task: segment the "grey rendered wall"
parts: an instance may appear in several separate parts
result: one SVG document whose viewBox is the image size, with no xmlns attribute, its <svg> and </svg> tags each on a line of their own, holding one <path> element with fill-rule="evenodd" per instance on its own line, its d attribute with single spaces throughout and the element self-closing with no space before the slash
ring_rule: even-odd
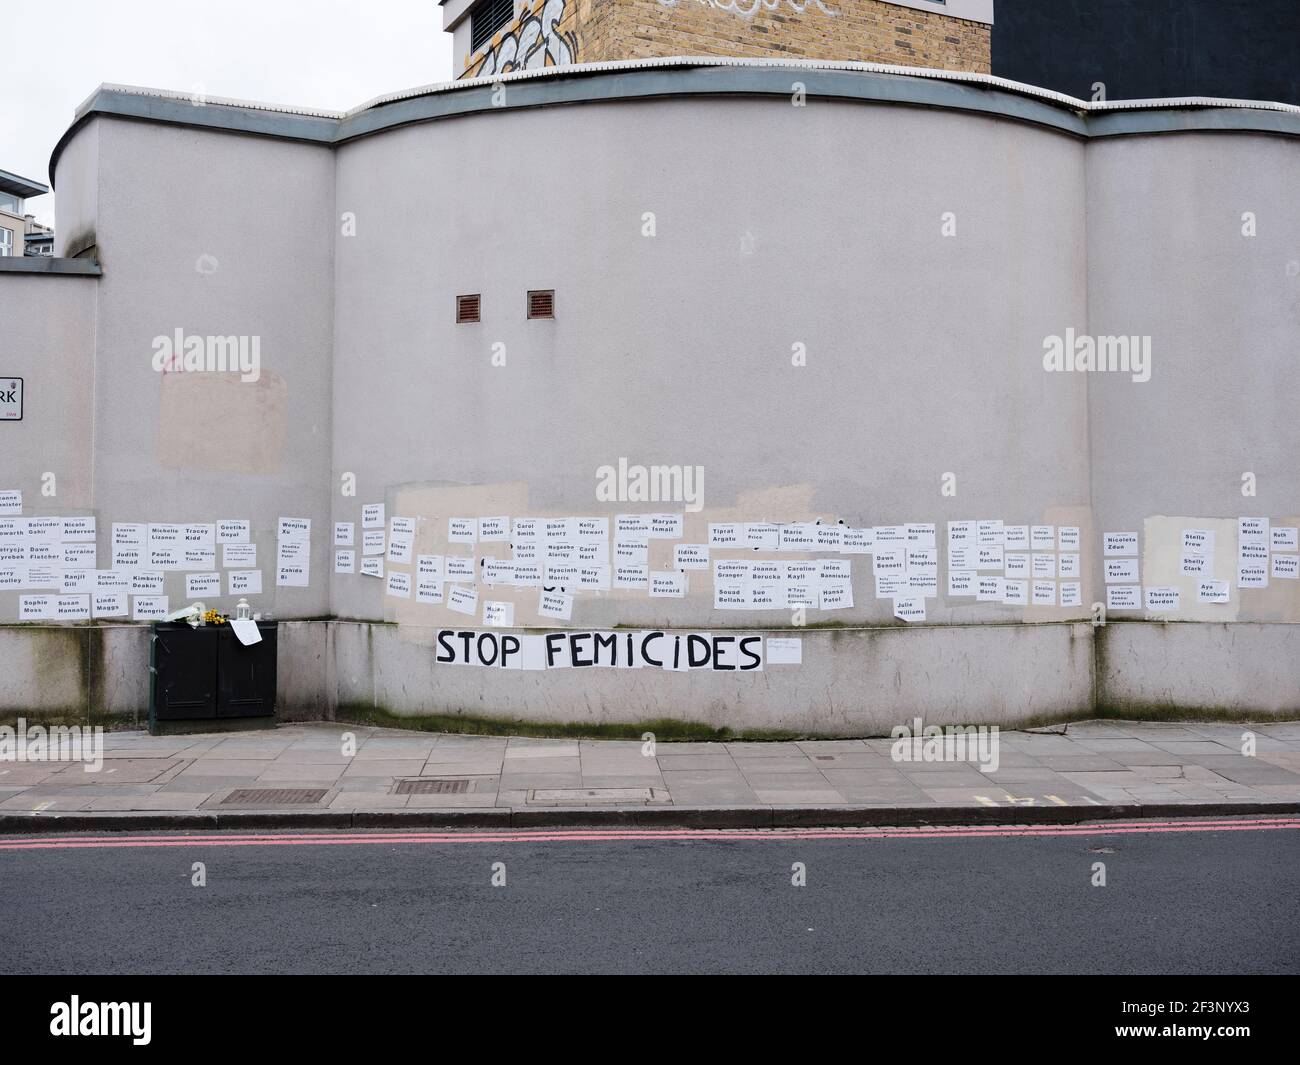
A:
<svg viewBox="0 0 1300 1065">
<path fill-rule="evenodd" d="M 30 625 L 0 625 L 0 721 L 10 721 L 17 717 L 88 723 L 143 725 L 147 719 L 148 693 L 149 627 L 124 624 Z"/>
<path fill-rule="evenodd" d="M 66 144 L 59 159 L 57 187 L 57 224 L 55 228 L 54 254 L 59 257 L 73 257 L 94 246 L 98 211 L 99 177 L 99 135 L 101 123 L 89 122 L 78 130 Z"/>
<path fill-rule="evenodd" d="M 668 718 L 736 728 L 808 731 L 828 735 L 879 735 L 917 715 L 930 724 L 994 724 L 1009 726 L 1088 716 L 1094 703 L 1090 625 L 1074 624 L 813 630 L 804 634 L 803 666 L 772 666 L 757 674 L 665 674 L 658 670 L 564 669 L 542 673 L 436 665 L 430 629 L 334 621 L 337 703 L 347 713 L 376 708 L 398 714 L 458 714 L 552 722 L 637 723 Z"/>
<path fill-rule="evenodd" d="M 1212 520 L 1265 515 L 1281 526 L 1300 522 L 1300 420 L 1295 415 L 1300 383 L 1300 139 L 1252 134 L 1186 133 L 1177 135 L 1100 139 L 1088 145 L 1089 321 L 1093 334 L 1151 336 L 1152 380 L 1139 384 L 1122 374 L 1093 375 L 1089 383 L 1093 497 L 1098 527 L 1106 530 L 1137 529 L 1143 532 L 1144 581 L 1170 585 L 1181 528 L 1213 527 Z M 1231 605 L 1179 612 L 1211 621 L 1300 621 L 1300 599 L 1294 581 L 1274 580 L 1266 591 L 1233 592 Z M 1235 519 L 1219 526 L 1216 576 L 1235 577 Z M 1244 236 L 1247 212 L 1254 216 L 1255 236 Z M 1192 639 L 1179 625 L 1168 640 Z M 1187 581 L 1182 598 L 1194 598 L 1194 585 Z M 1242 494 L 1246 473 L 1254 495 Z"/>
<path fill-rule="evenodd" d="M 114 119 L 96 118 L 100 183 L 95 229 L 103 270 L 98 303 L 95 474 L 100 553 L 107 554 L 111 522 L 209 522 L 224 518 L 250 518 L 265 590 L 257 605 L 296 617 L 323 614 L 328 607 L 326 506 L 331 419 L 329 366 L 332 344 L 333 160 L 329 149 L 249 136 Z M 160 374 L 153 369 L 153 338 L 179 329 L 200 335 L 260 337 L 262 369 L 257 383 L 240 382 L 236 374 Z M 275 530 L 280 516 L 313 519 L 312 582 L 308 589 L 275 589 Z M 185 603 L 183 574 L 168 574 L 167 591 L 175 606 Z M 58 187 L 76 178 L 67 155 L 60 160 Z M 206 605 L 231 607 L 235 599 L 224 596 Z"/>
<path fill-rule="evenodd" d="M 78 515 L 92 511 L 94 502 L 91 473 L 92 455 L 93 400 L 96 383 L 94 364 L 94 317 L 98 278 L 86 277 L 0 272 L 0 321 L 4 339 L 0 351 L 0 377 L 11 375 L 24 378 L 24 419 L 0 422 L 0 490 L 21 489 L 25 514 Z M 20 593 L 0 590 L 0 616 L 9 622 L 18 618 Z"/>
<path fill-rule="evenodd" d="M 897 626 L 855 558 L 857 607 L 836 616 L 849 630 L 803 630 L 805 665 L 768 668 L 761 678 L 500 673 L 434 665 L 430 632 L 469 620 L 435 607 L 395 605 L 375 579 L 331 575 L 330 520 L 357 521 L 363 501 L 428 518 L 416 551 L 441 551 L 449 516 L 598 514 L 679 507 L 597 503 L 595 468 L 619 461 L 705 466 L 705 511 L 687 516 L 685 542 L 702 541 L 708 521 L 813 518 L 875 524 L 988 517 L 1084 526 L 1085 603 L 1100 596 L 1098 533 L 1141 526 L 1148 538 L 1240 513 L 1296 519 L 1297 272 L 1296 140 L 1249 134 L 1180 134 L 1088 140 L 998 118 L 891 105 L 700 97 L 496 112 L 393 130 L 336 148 L 101 117 L 75 134 L 59 162 L 60 204 L 99 245 L 102 279 L 0 276 L 0 310 L 21 310 L 23 357 L 52 372 L 29 396 L 58 405 L 15 452 L 29 512 L 95 512 L 105 558 L 111 522 L 252 518 L 267 593 L 259 605 L 295 619 L 328 613 L 401 625 L 296 622 L 282 629 L 281 705 L 288 716 L 314 716 L 338 705 L 571 720 L 639 720 L 665 714 L 739 726 L 861 734 L 910 717 L 1010 724 L 1108 709 L 1199 708 L 1270 714 L 1300 712 L 1292 625 L 1008 624 L 1009 608 L 931 600 L 929 626 Z M 143 710 L 139 627 L 0 630 L 15 679 L 0 687 L 0 711 L 88 705 Z M 778 628 L 789 613 L 714 613 L 705 574 L 684 602 L 610 593 L 576 600 L 574 627 Z M 264 379 L 257 386 L 168 378 L 151 369 L 151 339 L 180 327 L 188 333 L 260 336 Z M 1042 372 L 1042 338 L 1066 330 L 1153 336 L 1153 381 Z M 275 594 L 274 524 L 279 516 L 313 518 L 312 587 Z M 1294 591 L 1276 587 L 1212 620 L 1297 621 Z M 57 508 L 43 506 L 36 483 L 47 455 L 74 472 Z M 525 321 L 526 289 L 557 289 L 556 321 Z M 482 292 L 484 324 L 455 327 L 453 298 Z M 533 624 L 536 591 L 514 593 L 521 624 Z M 1257 212 L 1259 236 L 1241 238 L 1241 211 Z M 1240 497 L 1242 471 L 1257 474 L 1259 497 Z M 653 543 L 652 568 L 667 567 L 672 543 Z M 1065 611 L 1024 611 L 1026 621 L 1061 622 Z M 956 473 L 957 497 L 940 496 L 942 473 Z M 36 672 L 47 653 L 64 663 L 43 680 Z M 357 496 L 339 495 L 341 474 L 357 475 Z M 74 662 L 49 641 L 80 640 Z M 790 366 L 794 343 L 806 345 L 808 366 Z M 940 236 L 944 212 L 956 216 L 957 236 Z M 342 213 L 356 213 L 356 236 L 341 234 Z M 644 213 L 654 212 L 657 236 L 642 237 Z"/>
<path fill-rule="evenodd" d="M 1111 624 L 1097 630 L 1097 697 L 1099 707 L 1112 716 L 1135 718 L 1190 716 L 1207 712 L 1295 718 L 1300 712 L 1300 627 L 1294 624 L 1212 623 L 1169 623 L 1140 622 Z"/>
<path fill-rule="evenodd" d="M 655 507 L 596 503 L 596 468 L 619 461 L 705 466 L 705 510 L 687 517 L 685 542 L 701 542 L 711 520 L 843 519 L 854 525 L 989 517 L 1087 524 L 1086 382 L 1041 371 L 1041 337 L 1086 318 L 1083 142 L 1029 124 L 926 109 L 816 101 L 802 109 L 778 97 L 623 102 L 495 113 L 403 128 L 338 149 L 338 210 L 358 210 L 358 235 L 337 240 L 334 464 L 358 475 L 357 499 L 334 498 L 334 520 L 358 521 L 360 504 L 387 498 L 391 515 L 423 501 L 438 525 L 416 550 L 441 550 L 448 516 L 598 514 Z M 685 601 L 650 600 L 642 592 L 578 598 L 575 625 L 735 625 L 736 615 L 715 610 L 704 578 Z M 394 617 L 379 581 L 349 575 L 334 578 L 334 612 L 345 617 Z M 855 607 L 834 620 L 892 623 L 888 602 L 873 599 L 862 556 L 855 561 Z M 938 621 L 1004 620 L 1006 611 L 940 598 L 930 615 Z M 556 321 L 525 321 L 525 291 L 555 288 Z M 453 297 L 470 291 L 483 294 L 483 324 L 455 326 Z M 420 607 L 421 624 L 449 623 L 460 617 L 440 607 Z M 744 615 L 752 625 L 788 625 L 787 610 Z M 515 617 L 532 622 L 536 591 L 518 596 Z M 652 542 L 651 569 L 669 565 L 671 544 Z M 943 212 L 956 214 L 958 237 L 940 236 Z M 941 497 L 940 477 L 957 474 L 957 498 Z M 807 345 L 807 367 L 790 365 L 795 343 Z M 654 212 L 657 237 L 641 236 L 645 212 Z M 505 367 L 490 364 L 496 341 L 506 347 Z"/>
<path fill-rule="evenodd" d="M 97 278 L 86 277 L 0 272 L 0 321 L 3 325 L 3 346 L 0 350 L 0 377 L 15 376 L 24 378 L 24 417 L 19 421 L 0 423 L 0 481 L 5 489 L 22 489 L 25 512 L 43 509 L 49 513 L 91 505 L 91 416 L 94 387 L 94 320 Z M 42 474 L 55 473 L 54 496 L 42 495 Z"/>
<path fill-rule="evenodd" d="M 1300 419 L 1295 416 L 1300 379 L 1300 140 L 1249 134 L 1186 133 L 1172 136 L 1111 138 L 1091 142 L 1088 151 L 1089 318 L 1093 333 L 1152 336 L 1153 378 L 1143 385 L 1121 375 L 1095 375 L 1091 383 L 1092 476 L 1098 519 L 1111 529 L 1152 514 L 1288 514 L 1300 503 Z M 1259 494 L 1250 502 L 1241 497 L 1242 472 L 1255 472 Z M 1243 237 L 1243 212 L 1256 214 L 1257 236 Z"/>
</svg>

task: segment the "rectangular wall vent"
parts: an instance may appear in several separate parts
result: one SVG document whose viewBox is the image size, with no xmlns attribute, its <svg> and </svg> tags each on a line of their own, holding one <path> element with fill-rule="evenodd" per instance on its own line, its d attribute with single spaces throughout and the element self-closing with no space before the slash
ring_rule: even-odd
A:
<svg viewBox="0 0 1300 1065">
<path fill-rule="evenodd" d="M 533 290 L 528 292 L 528 319 L 536 319 L 555 318 L 554 303 L 555 295 L 554 290 Z"/>
<path fill-rule="evenodd" d="M 481 294 L 476 294 L 458 295 L 456 307 L 456 324 L 475 323 L 480 322 Z"/>
</svg>

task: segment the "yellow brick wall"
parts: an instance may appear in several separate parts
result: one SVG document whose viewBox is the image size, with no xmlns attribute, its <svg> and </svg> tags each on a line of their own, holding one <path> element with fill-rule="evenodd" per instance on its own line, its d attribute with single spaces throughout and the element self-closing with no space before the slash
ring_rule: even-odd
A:
<svg viewBox="0 0 1300 1065">
<path fill-rule="evenodd" d="M 782 57 L 865 61 L 982 72 L 990 70 L 990 26 L 873 0 L 534 0 L 518 19 L 467 61 L 464 77 L 570 63 L 673 56 Z"/>
</svg>

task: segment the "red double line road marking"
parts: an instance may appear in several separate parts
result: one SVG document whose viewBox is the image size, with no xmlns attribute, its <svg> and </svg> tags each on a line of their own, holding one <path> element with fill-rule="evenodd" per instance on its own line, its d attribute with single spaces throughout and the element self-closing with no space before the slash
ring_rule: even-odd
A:
<svg viewBox="0 0 1300 1065">
<path fill-rule="evenodd" d="M 1182 833 L 1300 829 L 1300 817 L 1127 821 L 1055 825 L 992 825 L 920 827 L 772 829 L 675 829 L 637 828 L 552 830 L 548 829 L 357 831 L 242 833 L 217 830 L 195 834 L 34 837 L 0 838 L 0 851 L 63 849 L 114 849 L 162 847 L 301 846 L 570 842 L 593 843 L 632 842 L 773 842 L 819 840 L 949 839 Z"/>
</svg>

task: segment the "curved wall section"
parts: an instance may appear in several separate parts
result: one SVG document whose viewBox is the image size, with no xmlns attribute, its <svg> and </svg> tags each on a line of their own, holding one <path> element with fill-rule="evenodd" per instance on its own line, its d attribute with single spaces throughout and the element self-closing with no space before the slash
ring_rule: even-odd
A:
<svg viewBox="0 0 1300 1065">
<path fill-rule="evenodd" d="M 1075 523 L 1088 506 L 1086 383 L 1041 372 L 1041 337 L 1086 322 L 1084 144 L 1076 138 L 1018 123 L 929 110 L 824 102 L 796 109 L 783 99 L 697 99 L 601 104 L 485 115 L 400 129 L 345 145 L 338 152 L 338 205 L 358 204 L 381 233 L 337 240 L 334 465 L 394 494 L 390 514 L 425 503 L 431 516 L 480 516 L 491 498 L 513 516 L 610 514 L 655 507 L 599 502 L 597 469 L 620 462 L 703 467 L 703 509 L 685 514 L 684 543 L 707 541 L 709 522 L 814 520 L 862 526 L 994 516 Z M 584 624 L 734 624 L 734 616 L 714 609 L 704 572 L 681 602 L 625 592 L 578 600 Z M 344 617 L 376 617 L 395 606 L 377 581 L 339 580 L 335 608 Z M 855 604 L 843 621 L 888 620 L 891 604 L 874 599 L 865 555 L 854 561 Z M 529 289 L 555 289 L 555 321 L 527 321 L 524 298 Z M 455 325 L 454 296 L 482 293 L 482 324 Z M 673 542 L 651 543 L 650 569 L 671 568 Z M 973 604 L 936 609 L 940 620 L 989 616 Z M 516 619 L 532 621 L 536 592 L 516 604 Z M 763 611 L 761 623 L 787 624 L 788 610 Z M 957 497 L 940 494 L 945 472 L 956 475 Z M 350 520 L 350 501 L 338 500 L 336 520 Z"/>
</svg>

